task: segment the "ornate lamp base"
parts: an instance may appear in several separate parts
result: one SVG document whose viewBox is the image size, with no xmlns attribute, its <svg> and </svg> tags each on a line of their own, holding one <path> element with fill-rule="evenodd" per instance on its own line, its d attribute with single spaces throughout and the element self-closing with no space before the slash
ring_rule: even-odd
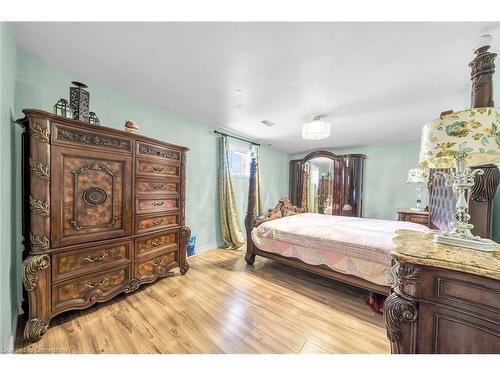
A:
<svg viewBox="0 0 500 375">
<path fill-rule="evenodd" d="M 497 245 L 494 241 L 487 239 L 482 239 L 482 238 L 478 240 L 461 238 L 448 235 L 444 234 L 435 234 L 433 240 L 433 241 L 437 243 L 468 248 L 485 252 L 494 251 L 494 247 Z"/>
</svg>

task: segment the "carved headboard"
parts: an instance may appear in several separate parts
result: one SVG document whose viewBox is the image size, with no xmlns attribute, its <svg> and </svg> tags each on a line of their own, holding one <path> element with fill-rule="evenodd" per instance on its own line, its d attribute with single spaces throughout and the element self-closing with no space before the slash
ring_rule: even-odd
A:
<svg viewBox="0 0 500 375">
<path fill-rule="evenodd" d="M 439 169 L 430 169 L 429 188 L 429 226 L 434 229 L 438 229 L 445 232 L 450 230 L 453 222 L 456 202 L 456 198 L 451 187 L 445 185 L 445 179 L 443 176 L 434 174 Z M 445 169 L 441 169 L 438 171 L 449 171 Z"/>
</svg>

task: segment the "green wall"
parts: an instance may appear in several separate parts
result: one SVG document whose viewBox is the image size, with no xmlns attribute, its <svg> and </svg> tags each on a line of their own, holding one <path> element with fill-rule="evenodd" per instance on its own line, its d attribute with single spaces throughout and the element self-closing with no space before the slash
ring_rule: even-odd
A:
<svg viewBox="0 0 500 375">
<path fill-rule="evenodd" d="M 0 23 L 0 353 L 10 349 L 12 332 L 16 314 L 19 288 L 19 279 L 17 269 L 17 256 L 15 244 L 17 240 L 16 229 L 16 209 L 15 205 L 17 194 L 15 187 L 15 180 L 11 179 L 16 161 L 14 150 L 16 132 L 13 120 L 15 116 L 14 99 L 16 63 L 16 49 L 13 29 L 11 24 L 5 23 Z"/>
<path fill-rule="evenodd" d="M 415 185 L 406 184 L 407 173 L 409 169 L 417 167 L 420 142 L 415 141 L 410 142 L 363 146 L 339 149 L 328 149 L 337 154 L 361 153 L 366 155 L 363 192 L 363 216 L 369 218 L 394 220 L 398 217 L 394 211 L 398 208 L 411 207 L 415 206 L 416 196 Z M 495 195 L 493 214 L 493 239 L 500 243 L 500 187 Z M 306 153 L 292 155 L 291 159 L 302 158 Z M 424 205 L 428 204 L 426 189 L 423 200 Z"/>
<path fill-rule="evenodd" d="M 70 82 L 76 80 L 87 84 L 91 93 L 90 106 L 104 125 L 121 129 L 126 120 L 134 120 L 140 125 L 141 134 L 188 147 L 187 174 L 186 223 L 197 237 L 197 250 L 204 250 L 222 245 L 219 222 L 217 180 L 217 139 L 210 126 L 180 113 L 151 104 L 146 101 L 102 85 L 87 78 L 79 76 L 46 64 L 39 58 L 25 51 L 16 49 L 14 33 L 10 24 L 1 24 L 1 100 L 1 146 L 1 206 L 1 284 L 0 288 L 2 316 L 1 323 L 2 348 L 8 346 L 15 309 L 22 296 L 22 287 L 20 279 L 21 237 L 20 214 L 21 210 L 20 195 L 20 137 L 21 129 L 14 124 L 13 120 L 23 116 L 22 108 L 34 108 L 51 111 L 54 104 L 59 98 L 68 98 Z M 272 207 L 288 190 L 288 154 L 266 146 L 261 146 L 261 189 L 265 207 Z M 242 179 L 237 185 L 237 194 L 242 222 L 246 209 L 246 193 L 248 189 L 248 179 Z"/>
<path fill-rule="evenodd" d="M 189 147 L 187 169 L 186 223 L 197 237 L 197 247 L 215 246 L 221 243 L 218 209 L 217 180 L 217 137 L 212 133 L 212 128 L 201 122 L 182 114 L 153 105 L 139 98 L 135 98 L 124 93 L 104 86 L 87 78 L 70 73 L 45 64 L 37 57 L 19 49 L 16 89 L 16 115 L 21 116 L 22 108 L 36 108 L 51 111 L 54 104 L 59 98 L 68 98 L 70 82 L 75 80 L 83 82 L 89 86 L 91 110 L 96 112 L 101 122 L 107 126 L 121 129 L 126 120 L 135 120 L 139 125 L 141 134 Z M 262 163 L 266 168 L 267 174 L 272 175 L 272 171 L 287 169 L 288 154 L 263 146 Z M 262 182 L 262 188 L 270 200 L 277 199 L 287 188 L 288 182 L 287 178 L 281 181 L 270 178 Z"/>
</svg>

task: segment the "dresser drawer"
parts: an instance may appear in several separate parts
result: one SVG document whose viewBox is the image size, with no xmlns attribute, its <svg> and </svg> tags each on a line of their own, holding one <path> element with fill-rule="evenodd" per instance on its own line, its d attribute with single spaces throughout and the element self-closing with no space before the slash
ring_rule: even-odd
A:
<svg viewBox="0 0 500 375">
<path fill-rule="evenodd" d="M 164 179 L 160 180 L 140 178 L 136 180 L 136 195 L 143 195 L 143 194 L 148 196 L 162 194 L 180 194 L 180 185 L 179 181 L 165 181 Z"/>
<path fill-rule="evenodd" d="M 143 214 L 160 212 L 177 211 L 179 210 L 179 197 L 166 197 L 162 198 L 136 198 L 136 214 Z"/>
<path fill-rule="evenodd" d="M 52 255 L 52 264 L 53 280 L 56 281 L 64 278 L 77 276 L 86 273 L 99 271 L 103 269 L 121 265 L 130 261 L 131 257 L 132 242 L 119 242 L 107 245 L 95 246 L 82 249 L 68 251 L 56 253 Z"/>
<path fill-rule="evenodd" d="M 400 221 L 404 221 L 416 223 L 421 224 L 427 226 L 428 224 L 428 215 L 417 214 L 399 213 L 398 216 L 398 220 Z"/>
<path fill-rule="evenodd" d="M 446 303 L 464 309 L 477 309 L 485 313 L 488 311 L 494 313 L 497 317 L 500 313 L 500 289 L 497 283 L 487 282 L 471 275 L 466 275 L 464 278 L 458 277 L 459 273 L 452 274 L 444 271 L 442 274 L 435 276 L 434 281 L 433 296 L 436 301 Z"/>
<path fill-rule="evenodd" d="M 168 163 L 160 161 L 144 159 L 139 159 L 139 157 L 136 161 L 136 177 L 171 177 L 180 178 L 180 164 L 176 163 Z"/>
<path fill-rule="evenodd" d="M 118 293 L 124 290 L 130 278 L 130 264 L 122 267 L 85 276 L 74 279 L 61 283 L 53 284 L 52 289 L 52 298 L 53 312 L 57 311 L 57 313 L 68 309 L 88 306 L 95 302 L 104 301 L 111 298 Z"/>
<path fill-rule="evenodd" d="M 51 136 L 53 144 L 59 144 L 69 146 L 78 146 L 83 147 L 86 149 L 99 149 L 102 151 L 122 152 L 130 154 L 132 153 L 132 140 L 127 137 L 123 137 L 108 133 L 105 127 L 86 127 L 78 126 L 78 128 L 71 126 L 66 126 L 53 122 L 52 123 L 52 127 Z"/>
<path fill-rule="evenodd" d="M 138 157 L 153 158 L 161 160 L 172 161 L 180 162 L 181 158 L 181 152 L 180 150 L 148 142 L 142 141 L 136 141 L 136 154 Z"/>
<path fill-rule="evenodd" d="M 156 257 L 151 259 L 138 261 L 135 266 L 135 277 L 141 281 L 153 280 L 159 277 L 163 276 L 170 270 L 178 265 L 177 252 L 172 252 L 167 254 Z"/>
<path fill-rule="evenodd" d="M 141 237 L 136 239 L 136 257 L 140 257 L 151 254 L 160 252 L 163 253 L 177 250 L 179 246 L 179 242 L 178 230 L 173 230 L 165 233 L 146 236 Z"/>
<path fill-rule="evenodd" d="M 136 218 L 136 233 L 140 234 L 179 226 L 179 213 L 173 213 L 171 214 L 165 214 L 152 216 L 148 216 L 140 217 Z"/>
</svg>

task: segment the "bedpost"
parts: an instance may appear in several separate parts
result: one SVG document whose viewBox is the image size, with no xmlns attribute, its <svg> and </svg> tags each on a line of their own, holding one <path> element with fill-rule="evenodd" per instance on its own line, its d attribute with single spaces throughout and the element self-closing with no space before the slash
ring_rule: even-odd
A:
<svg viewBox="0 0 500 375">
<path fill-rule="evenodd" d="M 246 235 L 247 239 L 247 249 L 245 259 L 248 265 L 252 265 L 255 260 L 255 255 L 253 249 L 253 242 L 251 237 L 251 233 L 253 228 L 254 222 L 257 215 L 256 210 L 256 195 L 257 187 L 256 175 L 257 161 L 253 156 L 250 165 L 249 188 L 248 198 L 247 211 L 245 219 Z"/>
</svg>

